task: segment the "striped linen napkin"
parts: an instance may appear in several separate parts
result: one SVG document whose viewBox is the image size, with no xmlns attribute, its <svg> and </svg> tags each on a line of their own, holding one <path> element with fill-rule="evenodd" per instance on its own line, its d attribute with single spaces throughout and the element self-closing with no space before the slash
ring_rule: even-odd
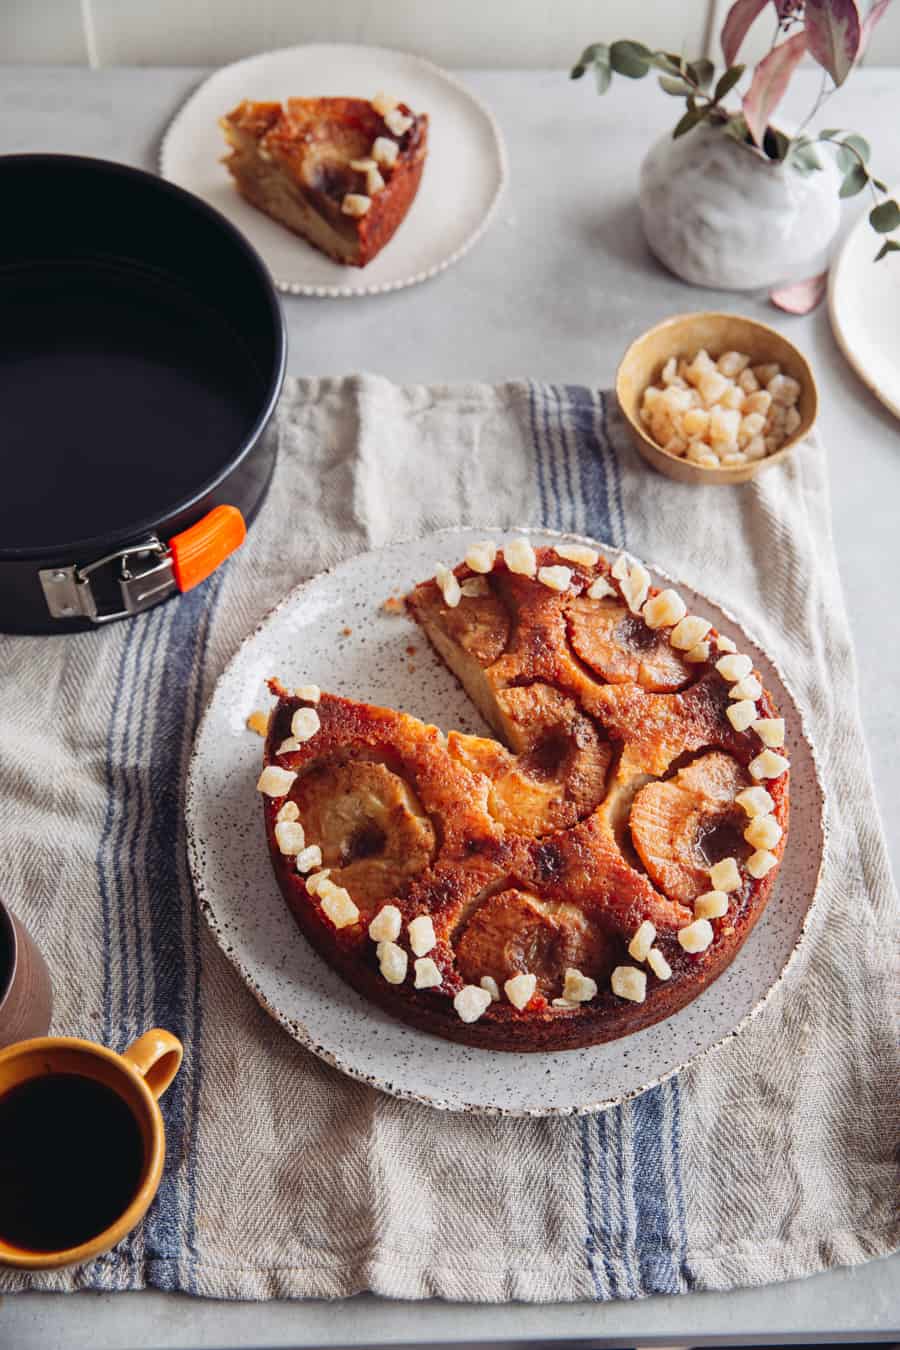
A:
<svg viewBox="0 0 900 1350">
<path fill-rule="evenodd" d="M 853 657 L 832 549 L 825 455 L 809 444 L 751 486 L 733 490 L 689 488 L 649 473 L 631 450 L 609 395 L 578 388 L 520 384 L 403 388 L 368 377 L 287 382 L 277 424 L 281 454 L 269 499 L 242 552 L 200 590 L 125 624 L 70 638 L 4 638 L 0 644 L 0 828 L 6 895 L 48 954 L 56 992 L 54 1031 L 96 1038 L 120 1049 L 154 1023 L 178 1033 L 188 1048 L 183 1070 L 163 1101 L 169 1141 L 165 1181 L 145 1223 L 113 1252 L 78 1270 L 37 1276 L 0 1272 L 0 1290 L 155 1287 L 230 1298 L 344 1296 L 366 1289 L 393 1296 L 491 1300 L 607 1299 L 764 1283 L 887 1254 L 898 1242 L 892 1110 L 898 1063 L 889 960 L 897 913 L 857 712 Z M 199 918 L 186 867 L 182 797 L 185 768 L 198 718 L 216 676 L 242 636 L 294 583 L 354 552 L 442 526 L 490 521 L 571 529 L 632 550 L 721 600 L 761 636 L 805 708 L 829 795 L 829 854 L 814 922 L 791 975 L 743 1034 L 674 1079 L 615 1110 L 582 1119 L 512 1120 L 446 1114 L 396 1100 L 343 1077 L 294 1043 L 257 1006 Z"/>
</svg>

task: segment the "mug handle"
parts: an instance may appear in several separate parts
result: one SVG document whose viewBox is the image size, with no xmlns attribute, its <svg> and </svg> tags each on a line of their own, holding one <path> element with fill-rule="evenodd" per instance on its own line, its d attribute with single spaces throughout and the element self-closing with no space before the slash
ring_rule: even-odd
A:
<svg viewBox="0 0 900 1350">
<path fill-rule="evenodd" d="M 178 1071 L 183 1057 L 183 1046 L 179 1039 L 165 1029 L 155 1028 L 146 1032 L 134 1041 L 122 1052 L 122 1056 L 145 1080 L 154 1098 L 158 1100 L 170 1085 Z"/>
</svg>

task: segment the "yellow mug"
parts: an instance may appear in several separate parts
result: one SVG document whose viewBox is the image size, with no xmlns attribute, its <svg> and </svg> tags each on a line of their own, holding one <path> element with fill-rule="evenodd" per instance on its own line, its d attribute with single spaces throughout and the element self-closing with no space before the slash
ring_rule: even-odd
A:
<svg viewBox="0 0 900 1350">
<path fill-rule="evenodd" d="M 0 1183 L 0 1264 L 35 1271 L 85 1263 L 115 1246 L 140 1222 L 155 1196 L 161 1180 L 165 1156 L 164 1124 L 157 1101 L 174 1079 L 183 1058 L 183 1045 L 173 1034 L 154 1028 L 135 1040 L 121 1055 L 99 1044 L 76 1038 L 44 1037 L 18 1042 L 0 1052 Z M 98 1106 L 97 1128 L 120 1130 L 123 1138 L 109 1144 L 110 1167 L 97 1166 L 96 1185 L 109 1185 L 116 1142 L 134 1144 L 128 1172 L 122 1174 L 129 1187 L 115 1216 L 108 1216 L 100 1231 L 82 1234 L 77 1242 L 48 1241 L 47 1235 L 72 1231 L 67 1217 L 34 1212 L 41 1207 L 27 1191 L 29 1176 L 43 1177 L 36 1192 L 49 1209 L 51 1194 L 69 1195 L 64 1185 L 57 1193 L 48 1180 L 50 1162 L 68 1169 L 66 1146 L 77 1135 L 82 1141 L 91 1135 L 90 1105 Z M 82 1158 L 83 1167 L 76 1177 L 82 1198 L 89 1197 L 93 1179 L 87 1173 L 88 1162 Z M 34 1116 L 34 1131 L 43 1131 L 44 1152 L 39 1154 L 28 1111 Z M 115 1191 L 100 1197 L 104 1204 L 115 1203 Z M 39 1166 L 40 1156 L 49 1159 L 46 1176 Z M 17 1140 L 29 1159 L 16 1158 Z M 60 1147 L 52 1148 L 55 1129 Z M 92 1144 L 106 1144 L 98 1138 Z"/>
</svg>

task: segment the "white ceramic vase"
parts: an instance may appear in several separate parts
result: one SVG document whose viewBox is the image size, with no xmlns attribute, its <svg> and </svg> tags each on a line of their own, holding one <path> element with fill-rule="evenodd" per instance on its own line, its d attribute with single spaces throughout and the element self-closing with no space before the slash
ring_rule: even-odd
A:
<svg viewBox="0 0 900 1350">
<path fill-rule="evenodd" d="M 640 179 L 640 211 L 648 244 L 657 258 L 676 275 L 697 286 L 736 290 L 755 289 L 808 278 L 824 270 L 840 217 L 838 172 L 828 151 L 821 153 L 823 169 L 807 174 L 767 158 L 723 133 L 721 128 L 701 125 L 675 141 L 669 133 L 652 147 L 642 165 Z"/>
</svg>

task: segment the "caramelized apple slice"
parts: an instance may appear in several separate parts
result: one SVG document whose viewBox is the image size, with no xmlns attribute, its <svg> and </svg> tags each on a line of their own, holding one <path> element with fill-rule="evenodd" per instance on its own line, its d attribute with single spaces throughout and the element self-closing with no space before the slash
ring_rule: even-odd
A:
<svg viewBox="0 0 900 1350">
<path fill-rule="evenodd" d="M 447 746 L 450 756 L 472 772 L 484 775 L 493 781 L 503 776 L 515 762 L 515 758 L 502 744 L 492 739 L 451 731 L 447 738 Z"/>
<path fill-rule="evenodd" d="M 564 817 L 558 823 L 571 823 L 590 812 L 603 798 L 612 749 L 608 741 L 602 740 L 596 726 L 580 710 L 574 700 L 548 685 L 534 684 L 527 687 L 507 689 L 497 692 L 496 701 L 508 743 L 518 754 L 516 768 L 507 788 L 496 782 L 492 796 L 499 810 L 504 808 L 518 814 L 518 793 L 525 783 L 544 790 L 556 784 L 568 809 L 554 814 Z"/>
<path fill-rule="evenodd" d="M 651 691 L 672 692 L 685 686 L 692 677 L 691 669 L 669 643 L 669 629 L 651 630 L 639 616 L 632 615 L 624 603 L 614 598 L 591 600 L 582 597 L 572 601 L 567 610 L 569 634 L 572 647 L 578 657 L 603 680 L 613 684 L 636 683 Z"/>
<path fill-rule="evenodd" d="M 506 607 L 485 582 L 485 593 L 468 597 L 465 593 L 455 608 L 441 606 L 443 626 L 449 638 L 483 667 L 490 665 L 505 649 L 509 637 L 510 621 Z"/>
<path fill-rule="evenodd" d="M 708 868 L 725 856 L 746 857 L 750 851 L 741 834 L 747 820 L 741 808 L 735 804 L 734 797 L 751 782 L 748 774 L 732 757 L 719 751 L 700 756 L 667 781 L 649 783 L 636 792 L 630 814 L 630 828 L 633 844 L 651 880 L 669 897 L 687 903 L 711 888 Z"/>
<path fill-rule="evenodd" d="M 308 843 L 321 847 L 323 867 L 331 869 L 331 880 L 349 891 L 355 903 L 365 911 L 387 896 L 396 894 L 403 884 L 429 866 L 437 849 L 434 828 L 409 784 L 380 761 L 348 760 L 338 764 L 326 761 L 315 765 L 299 779 L 291 795 L 297 805 Z"/>
<path fill-rule="evenodd" d="M 496 704 L 506 738 L 515 755 L 491 741 L 451 733 L 447 744 L 452 756 L 470 768 L 489 777 L 492 783 L 487 805 L 490 814 L 508 830 L 539 835 L 575 823 L 595 807 L 603 796 L 612 750 L 589 719 L 581 713 L 574 701 L 548 685 L 537 684 L 526 687 L 502 690 L 496 694 Z"/>
<path fill-rule="evenodd" d="M 652 693 L 634 685 L 595 685 L 585 703 L 591 714 L 600 720 L 612 740 L 625 743 L 620 768 L 627 775 L 642 773 L 659 776 L 667 772 L 674 760 L 683 754 L 714 747 L 741 758 L 747 757 L 748 737 L 736 732 L 724 714 L 729 705 L 728 686 L 715 672 L 709 672 L 683 692 L 672 694 Z"/>
<path fill-rule="evenodd" d="M 547 901 L 531 893 L 517 889 L 507 889 L 486 899 L 470 917 L 455 944 L 458 969 L 465 982 L 477 984 L 483 976 L 491 976 L 502 990 L 505 981 L 522 972 L 534 974 L 537 980 L 537 991 L 548 999 L 561 995 L 565 969 L 572 966 L 601 983 L 607 977 L 614 961 L 614 940 L 590 922 L 576 905 Z"/>
</svg>

